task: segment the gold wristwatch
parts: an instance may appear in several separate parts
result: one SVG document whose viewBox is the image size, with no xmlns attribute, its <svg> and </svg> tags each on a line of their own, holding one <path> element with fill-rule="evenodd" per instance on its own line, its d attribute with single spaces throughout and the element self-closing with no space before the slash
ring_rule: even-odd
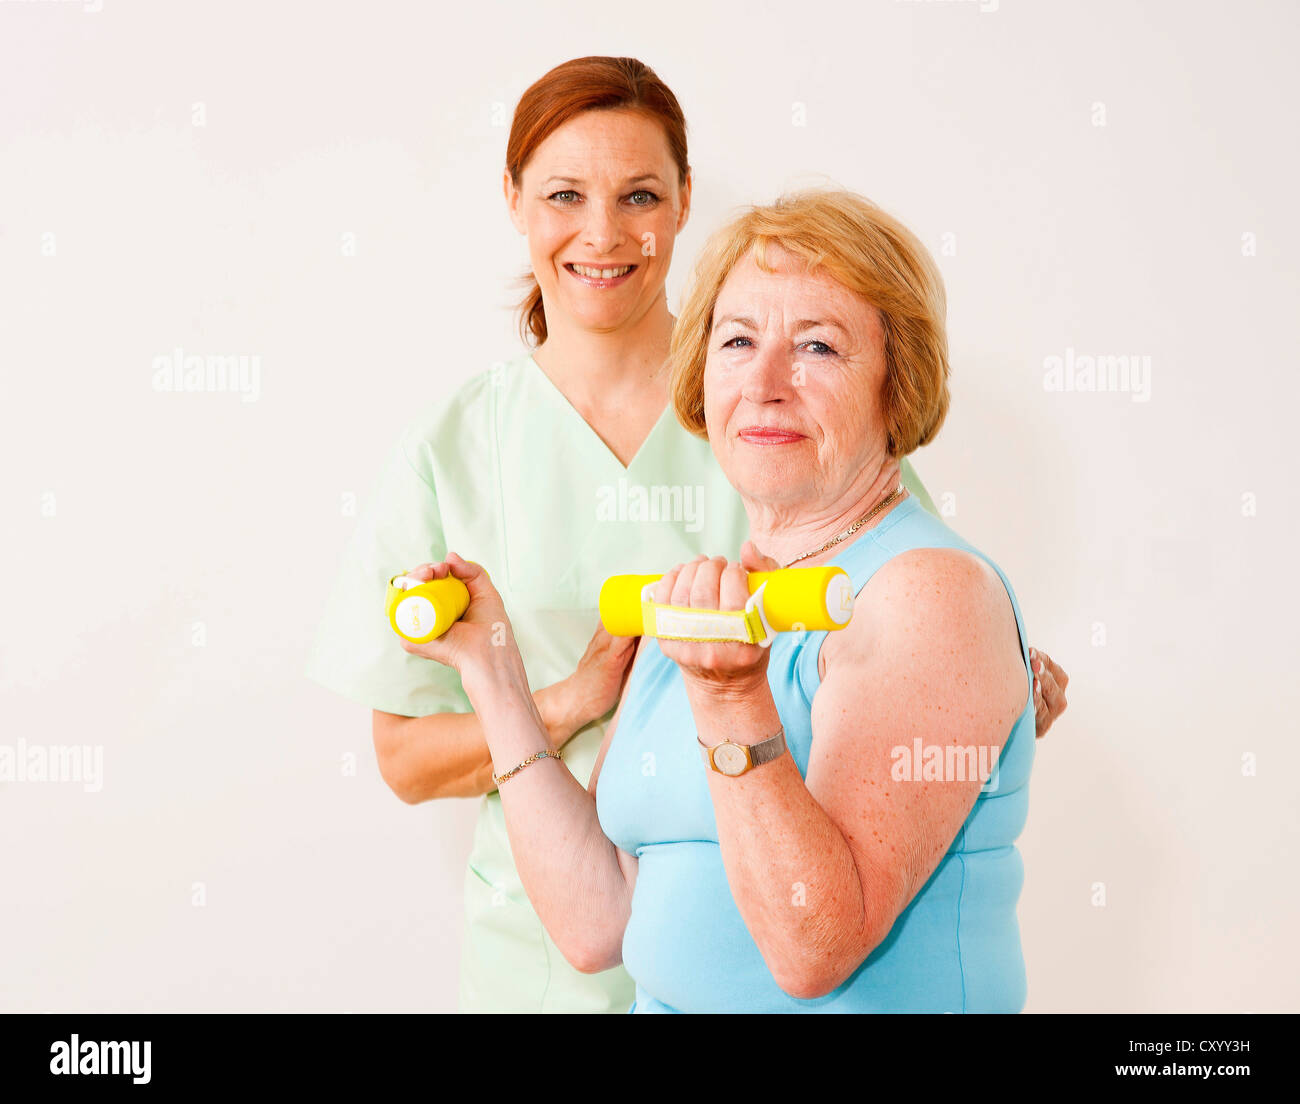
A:
<svg viewBox="0 0 1300 1104">
<path fill-rule="evenodd" d="M 737 777 L 758 766 L 778 758 L 788 750 L 782 726 L 775 735 L 752 745 L 737 744 L 730 741 L 724 741 L 711 747 L 698 740 L 711 769 L 729 777 Z"/>
</svg>

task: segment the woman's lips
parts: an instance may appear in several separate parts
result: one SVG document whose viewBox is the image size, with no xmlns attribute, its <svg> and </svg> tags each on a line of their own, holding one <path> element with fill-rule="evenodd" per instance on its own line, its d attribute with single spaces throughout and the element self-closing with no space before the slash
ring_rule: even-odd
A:
<svg viewBox="0 0 1300 1104">
<path fill-rule="evenodd" d="M 563 265 L 564 269 L 577 280 L 587 286 L 594 288 L 611 288 L 626 282 L 637 271 L 638 265 L 613 265 L 589 266 L 570 262 Z M 604 272 L 622 272 L 622 275 L 604 276 Z M 599 272 L 603 275 L 593 275 Z"/>
<path fill-rule="evenodd" d="M 748 443 L 765 446 L 789 444 L 805 439 L 803 435 L 792 431 L 768 427 L 749 427 L 739 431 L 739 437 Z"/>
</svg>

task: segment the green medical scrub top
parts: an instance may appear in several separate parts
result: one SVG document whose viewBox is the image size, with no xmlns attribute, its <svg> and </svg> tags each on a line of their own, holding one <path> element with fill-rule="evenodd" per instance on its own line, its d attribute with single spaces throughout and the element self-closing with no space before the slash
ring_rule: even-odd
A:
<svg viewBox="0 0 1300 1104">
<path fill-rule="evenodd" d="M 662 572 L 701 553 L 737 559 L 749 528 L 743 505 L 713 457 L 709 444 L 681 428 L 669 403 L 626 469 L 527 353 L 476 376 L 451 395 L 428 405 L 392 448 L 349 540 L 310 655 L 306 674 L 316 682 L 373 709 L 410 717 L 471 710 L 455 670 L 403 651 L 385 617 L 386 580 L 421 563 L 442 561 L 449 550 L 483 564 L 502 596 L 534 691 L 562 680 L 575 670 L 598 624 L 597 599 L 602 581 L 611 574 Z M 462 1011 L 627 1012 L 636 988 L 622 967 L 587 975 L 572 968 L 549 937 L 524 894 L 512 857 L 498 793 L 482 798 L 464 885 L 465 913 L 458 1002 Z M 565 764 L 586 785 L 612 713 L 582 728 L 564 747 Z M 933 513 L 933 504 L 905 460 L 903 481 Z"/>
</svg>

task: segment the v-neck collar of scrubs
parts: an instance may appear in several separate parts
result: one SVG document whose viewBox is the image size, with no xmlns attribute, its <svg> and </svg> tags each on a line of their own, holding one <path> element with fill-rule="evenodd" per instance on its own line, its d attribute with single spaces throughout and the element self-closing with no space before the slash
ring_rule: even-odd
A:
<svg viewBox="0 0 1300 1104">
<path fill-rule="evenodd" d="M 611 463 L 616 466 L 620 474 L 628 474 L 642 458 L 653 452 L 653 443 L 666 421 L 675 417 L 671 400 L 666 403 L 664 408 L 628 463 L 624 464 L 537 362 L 531 353 L 524 358 L 524 371 L 533 373 L 538 377 L 540 388 L 550 394 L 553 402 L 557 403 L 567 411 L 570 418 L 575 419 L 580 425 L 584 440 L 604 458 L 603 463 Z"/>
</svg>

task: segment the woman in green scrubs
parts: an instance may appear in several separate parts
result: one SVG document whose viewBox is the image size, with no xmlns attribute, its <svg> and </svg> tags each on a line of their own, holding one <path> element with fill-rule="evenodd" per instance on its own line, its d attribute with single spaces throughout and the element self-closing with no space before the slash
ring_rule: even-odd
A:
<svg viewBox="0 0 1300 1104">
<path fill-rule="evenodd" d="M 668 400 L 666 366 L 672 323 L 664 288 L 675 238 L 689 215 L 690 183 L 683 116 L 670 90 L 634 58 L 583 58 L 560 65 L 527 90 L 515 111 L 503 183 L 512 220 L 527 240 L 535 283 L 522 308 L 525 339 L 535 348 L 476 376 L 454 393 L 430 404 L 397 440 L 363 509 L 324 612 L 307 670 L 311 679 L 373 709 L 375 745 L 384 779 L 407 802 L 483 794 L 466 879 L 459 1001 L 461 1011 L 628 1011 L 635 986 L 622 968 L 584 975 L 569 965 L 545 932 L 521 887 L 513 862 L 486 743 L 454 670 L 403 651 L 387 623 L 382 603 L 388 578 L 453 551 L 483 564 L 503 595 L 540 713 L 574 775 L 586 785 L 634 648 L 599 629 L 596 595 L 609 574 L 662 571 L 699 553 L 738 559 L 749 525 L 740 500 L 715 463 L 709 445 L 678 425 Z M 905 461 L 903 480 L 928 509 L 934 505 Z M 1042 674 L 1044 696 L 1058 692 L 1049 667 Z"/>
</svg>

